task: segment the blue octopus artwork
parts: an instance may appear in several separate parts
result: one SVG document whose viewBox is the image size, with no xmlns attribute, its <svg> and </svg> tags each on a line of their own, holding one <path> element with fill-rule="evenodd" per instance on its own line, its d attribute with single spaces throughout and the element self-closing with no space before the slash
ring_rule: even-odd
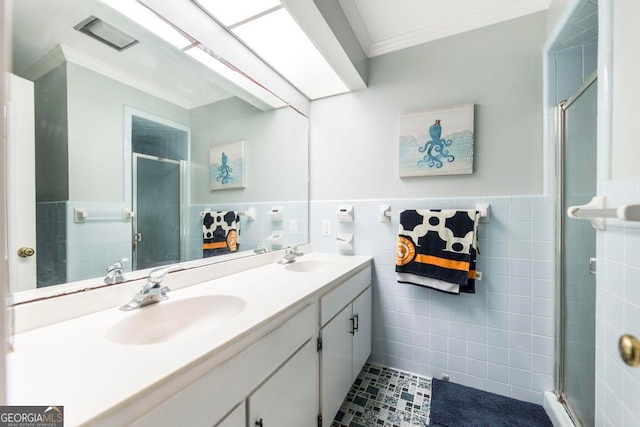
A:
<svg viewBox="0 0 640 427">
<path fill-rule="evenodd" d="M 233 177 L 230 175 L 233 171 L 232 167 L 228 165 L 228 158 L 226 154 L 222 152 L 221 160 L 222 164 L 217 167 L 218 175 L 215 180 L 223 184 L 227 184 L 233 181 Z"/>
<path fill-rule="evenodd" d="M 429 127 L 429 135 L 431 136 L 431 140 L 426 142 L 424 146 L 417 149 L 421 153 L 426 153 L 421 160 L 417 162 L 418 166 L 421 167 L 426 164 L 429 168 L 441 168 L 443 165 L 443 159 L 449 162 L 453 162 L 456 158 L 446 148 L 453 144 L 452 140 L 441 139 L 442 129 L 441 120 L 437 119 L 434 124 Z"/>
</svg>

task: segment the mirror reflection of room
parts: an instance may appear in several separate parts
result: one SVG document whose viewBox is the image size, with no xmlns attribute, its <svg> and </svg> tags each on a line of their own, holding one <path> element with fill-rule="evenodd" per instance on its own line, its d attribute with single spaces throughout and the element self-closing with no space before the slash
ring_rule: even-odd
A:
<svg viewBox="0 0 640 427">
<path fill-rule="evenodd" d="M 35 232 L 30 271 L 11 284 L 14 292 L 91 279 L 101 285 L 109 267 L 120 261 L 126 281 L 132 271 L 205 258 L 212 262 L 225 259 L 309 242 L 306 227 L 308 212 L 307 167 L 308 119 L 288 106 L 276 108 L 237 88 L 187 52 L 190 48 L 173 46 L 99 1 L 59 1 L 27 0 L 14 2 L 12 78 L 26 85 L 25 99 L 33 99 L 27 121 L 33 130 L 33 158 L 28 162 L 36 179 L 31 188 L 21 189 L 34 218 L 22 218 Z M 214 162 L 210 157 L 210 149 L 242 140 L 245 148 L 243 186 L 212 190 Z M 233 215 L 236 220 L 212 227 L 205 212 Z M 284 220 L 271 222 L 268 213 L 274 205 L 287 206 Z M 118 41 L 103 43 L 94 36 L 121 31 Z M 268 239 L 274 231 L 283 231 L 284 238 L 276 243 Z M 271 168 L 285 157 L 292 160 L 287 167 Z M 225 245 L 209 251 L 214 233 L 219 247 L 223 240 Z M 295 234 L 289 233 L 291 220 L 296 224 Z"/>
</svg>

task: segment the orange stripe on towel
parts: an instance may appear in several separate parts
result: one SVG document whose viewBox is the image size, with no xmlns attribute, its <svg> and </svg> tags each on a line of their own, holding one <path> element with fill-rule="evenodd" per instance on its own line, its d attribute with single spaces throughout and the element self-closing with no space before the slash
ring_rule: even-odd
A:
<svg viewBox="0 0 640 427">
<path fill-rule="evenodd" d="M 476 271 L 474 270 L 470 270 L 468 274 L 468 278 L 471 279 L 476 279 Z"/>
<path fill-rule="evenodd" d="M 434 265 L 445 268 L 456 270 L 465 271 L 469 271 L 470 263 L 468 262 L 451 260 L 434 256 L 429 255 L 417 254 L 414 261 L 421 263 Z"/>
<path fill-rule="evenodd" d="M 226 248 L 227 246 L 226 240 L 225 242 L 219 242 L 207 243 L 203 243 L 203 249 L 211 249 Z"/>
</svg>

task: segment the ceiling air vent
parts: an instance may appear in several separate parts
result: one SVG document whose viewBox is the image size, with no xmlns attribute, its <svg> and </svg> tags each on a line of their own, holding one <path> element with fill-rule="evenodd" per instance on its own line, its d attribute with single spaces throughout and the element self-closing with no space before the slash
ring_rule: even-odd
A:
<svg viewBox="0 0 640 427">
<path fill-rule="evenodd" d="M 97 40 L 98 40 L 119 51 L 122 51 L 138 43 L 138 40 L 121 31 L 109 24 L 94 16 L 90 16 L 75 26 L 74 29 L 90 36 Z"/>
</svg>

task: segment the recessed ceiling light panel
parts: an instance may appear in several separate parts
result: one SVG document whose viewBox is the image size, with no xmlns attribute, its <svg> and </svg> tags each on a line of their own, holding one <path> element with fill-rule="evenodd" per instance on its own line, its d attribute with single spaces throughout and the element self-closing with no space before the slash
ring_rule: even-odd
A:
<svg viewBox="0 0 640 427">
<path fill-rule="evenodd" d="M 123 32 L 109 24 L 94 16 L 90 16 L 75 26 L 74 29 L 86 34 L 95 39 L 100 41 L 117 50 L 122 51 L 138 43 L 136 39 Z"/>
<path fill-rule="evenodd" d="M 232 29 L 233 33 L 239 38 L 263 59 L 301 91 L 310 99 L 316 99 L 337 94 L 349 92 L 348 88 L 324 57 L 286 9 L 282 8 L 247 22 Z"/>
<path fill-rule="evenodd" d="M 229 27 L 273 8 L 281 5 L 280 0 L 245 0 L 241 1 L 235 0 L 194 0 L 194 2 L 201 6 L 225 26 Z"/>
<path fill-rule="evenodd" d="M 237 71 L 233 70 L 197 46 L 186 49 L 185 53 L 226 79 L 241 88 L 245 90 L 267 104 L 274 108 L 280 108 L 288 105 L 274 94 L 263 87 L 253 82 L 248 78 Z"/>
</svg>

